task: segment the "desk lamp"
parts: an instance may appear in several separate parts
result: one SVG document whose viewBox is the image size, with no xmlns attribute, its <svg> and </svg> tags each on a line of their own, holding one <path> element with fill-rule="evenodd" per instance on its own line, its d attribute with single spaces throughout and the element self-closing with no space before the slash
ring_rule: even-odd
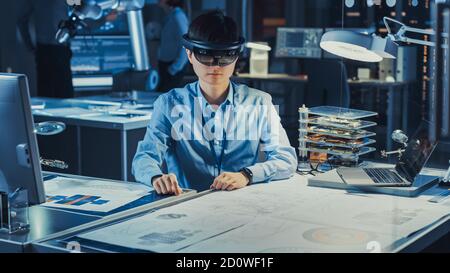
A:
<svg viewBox="0 0 450 273">
<path fill-rule="evenodd" d="M 449 38 L 448 30 L 437 36 L 437 42 L 426 41 L 410 38 L 405 35 L 408 32 L 431 35 L 436 35 L 435 30 L 420 29 L 407 26 L 401 22 L 385 16 L 383 20 L 388 32 L 387 37 L 383 38 L 374 34 L 372 35 L 352 32 L 347 30 L 339 30 L 326 32 L 322 37 L 320 44 L 322 49 L 338 56 L 354 60 L 366 62 L 379 62 L 385 58 L 391 58 L 395 59 L 397 55 L 398 42 L 403 42 L 435 47 L 439 43 L 442 49 L 448 49 L 448 42 L 442 41 Z M 433 115 L 436 120 L 435 136 L 438 141 L 441 134 L 442 114 L 438 112 L 442 107 L 443 91 L 441 92 L 436 92 L 433 98 L 436 106 L 433 110 Z M 447 71 L 442 70 L 442 50 L 437 50 L 437 59 L 436 74 L 439 79 L 436 79 L 436 90 L 443 90 L 442 85 L 442 73 Z M 445 8 L 449 9 L 448 5 L 438 4 L 438 12 L 437 29 L 443 29 L 444 24 L 442 15 Z M 401 25 L 397 33 L 393 33 L 391 28 L 389 22 L 395 23 Z"/>
<path fill-rule="evenodd" d="M 437 9 L 437 29 L 440 31 L 444 29 L 444 25 L 448 26 L 446 30 L 437 36 L 436 42 L 415 39 L 407 37 L 405 33 L 409 32 L 430 35 L 436 35 L 435 30 L 420 29 L 408 26 L 401 22 L 385 16 L 383 20 L 388 32 L 387 37 L 383 38 L 374 34 L 372 35 L 357 33 L 345 30 L 339 30 L 326 32 L 322 37 L 320 47 L 324 50 L 336 55 L 344 58 L 366 62 L 379 62 L 384 58 L 397 58 L 397 42 L 402 42 L 434 47 L 441 44 L 440 49 L 444 49 L 448 50 L 448 38 L 450 37 L 448 23 L 444 21 L 443 17 L 449 14 L 450 5 L 446 4 L 438 4 Z M 432 132 L 438 141 L 441 135 L 442 119 L 442 102 L 444 90 L 443 85 L 443 76 L 448 74 L 444 67 L 443 59 L 444 55 L 442 50 L 437 50 L 436 59 L 436 90 L 432 97 L 435 106 L 432 113 L 435 119 L 435 130 Z M 389 22 L 401 25 L 397 33 L 393 33 L 389 24 Z M 449 61 L 449 54 L 446 54 L 447 61 Z"/>
<path fill-rule="evenodd" d="M 388 31 L 388 36 L 384 38 L 374 34 L 371 35 L 362 33 L 358 33 L 346 30 L 338 30 L 326 32 L 322 37 L 320 44 L 320 47 L 324 50 L 338 56 L 354 60 L 365 62 L 379 62 L 386 58 L 396 59 L 397 55 L 398 42 L 411 43 L 428 46 L 435 46 L 436 43 L 429 41 L 420 40 L 407 37 L 405 33 L 410 32 L 431 35 L 436 35 L 435 31 L 410 27 L 398 21 L 385 16 L 383 20 Z M 389 21 L 395 23 L 401 26 L 397 33 L 393 33 L 389 25 Z"/>
</svg>

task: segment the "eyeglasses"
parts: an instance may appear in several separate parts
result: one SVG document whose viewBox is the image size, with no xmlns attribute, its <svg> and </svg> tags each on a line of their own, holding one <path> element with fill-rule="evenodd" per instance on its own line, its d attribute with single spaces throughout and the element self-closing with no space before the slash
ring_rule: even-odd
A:
<svg viewBox="0 0 450 273">
<path fill-rule="evenodd" d="M 239 51 L 237 50 L 212 50 L 198 49 L 194 49 L 194 55 L 197 60 L 198 61 L 202 64 L 208 66 L 218 66 L 222 67 L 227 66 L 233 63 L 238 59 L 239 55 Z"/>
</svg>

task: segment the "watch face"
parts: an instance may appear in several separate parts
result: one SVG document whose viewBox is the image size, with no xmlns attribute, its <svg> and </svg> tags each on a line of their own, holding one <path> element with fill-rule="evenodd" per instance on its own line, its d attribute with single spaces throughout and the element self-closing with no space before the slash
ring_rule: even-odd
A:
<svg viewBox="0 0 450 273">
<path fill-rule="evenodd" d="M 242 170 L 243 174 L 247 177 L 249 181 L 248 183 L 251 184 L 252 182 L 253 177 L 253 173 L 247 168 L 243 168 Z"/>
<path fill-rule="evenodd" d="M 251 170 L 247 168 L 245 168 L 246 173 L 251 177 L 253 177 L 253 174 Z"/>
</svg>

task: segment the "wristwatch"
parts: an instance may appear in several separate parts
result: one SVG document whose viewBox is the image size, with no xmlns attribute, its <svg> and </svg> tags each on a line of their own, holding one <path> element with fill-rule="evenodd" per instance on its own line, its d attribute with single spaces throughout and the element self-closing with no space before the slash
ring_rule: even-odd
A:
<svg viewBox="0 0 450 273">
<path fill-rule="evenodd" d="M 248 184 L 249 186 L 253 181 L 253 174 L 251 170 L 247 168 L 243 168 L 239 171 L 245 176 L 246 176 L 249 181 Z"/>
</svg>

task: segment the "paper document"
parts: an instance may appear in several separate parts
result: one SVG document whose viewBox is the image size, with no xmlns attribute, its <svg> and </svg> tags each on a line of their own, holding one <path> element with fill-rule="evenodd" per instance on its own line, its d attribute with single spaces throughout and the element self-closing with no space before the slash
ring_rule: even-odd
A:
<svg viewBox="0 0 450 273">
<path fill-rule="evenodd" d="M 205 213 L 208 208 L 200 209 L 192 208 L 184 214 L 183 210 L 177 206 L 164 209 L 127 221 L 116 224 L 91 232 L 78 236 L 79 237 L 85 239 L 102 242 L 114 245 L 123 246 L 134 249 L 156 252 L 174 252 L 181 251 L 186 248 L 219 235 L 229 232 L 242 226 L 247 222 L 243 217 L 227 217 L 227 215 L 212 215 Z"/>
<path fill-rule="evenodd" d="M 47 202 L 41 205 L 49 207 L 73 209 L 100 212 L 108 212 L 134 201 L 148 194 L 151 188 L 141 184 L 135 183 L 122 183 L 98 180 L 84 180 L 59 177 L 45 182 L 44 186 L 47 198 Z"/>
</svg>

